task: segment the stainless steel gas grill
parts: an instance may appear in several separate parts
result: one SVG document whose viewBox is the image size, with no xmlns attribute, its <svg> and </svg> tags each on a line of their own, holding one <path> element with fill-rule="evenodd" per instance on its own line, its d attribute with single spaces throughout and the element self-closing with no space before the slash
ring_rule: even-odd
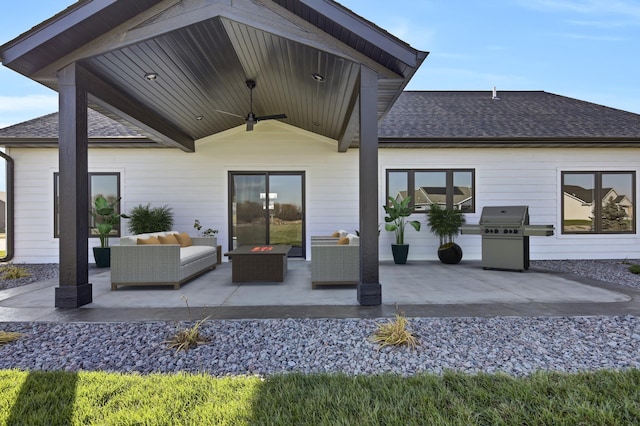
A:
<svg viewBox="0 0 640 426">
<path fill-rule="evenodd" d="M 484 269 L 502 269 L 523 271 L 529 268 L 530 259 L 529 254 L 529 236 L 552 236 L 554 232 L 554 225 L 529 225 L 528 206 L 492 206 L 483 208 L 479 225 L 462 225 L 460 234 L 467 234 L 482 235 L 482 265 Z"/>
</svg>

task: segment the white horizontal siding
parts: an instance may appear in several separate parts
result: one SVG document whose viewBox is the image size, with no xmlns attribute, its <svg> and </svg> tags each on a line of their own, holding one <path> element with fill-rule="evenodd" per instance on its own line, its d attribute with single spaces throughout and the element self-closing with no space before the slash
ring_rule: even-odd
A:
<svg viewBox="0 0 640 426">
<path fill-rule="evenodd" d="M 261 122 L 252 133 L 240 128 L 197 141 L 195 154 L 171 149 L 94 149 L 89 151 L 89 170 L 121 172 L 122 209 L 127 212 L 139 204 L 170 207 L 174 211 L 175 229 L 194 234 L 193 221 L 198 218 L 205 228 L 219 229 L 218 240 L 228 250 L 228 172 L 233 171 L 304 171 L 306 178 L 306 197 L 307 245 L 311 235 L 327 235 L 341 228 L 353 233 L 359 226 L 358 150 L 338 154 L 336 142 L 292 128 L 279 122 Z M 384 231 L 385 169 L 471 168 L 475 170 L 476 212 L 466 215 L 468 223 L 477 223 L 483 207 L 491 205 L 528 205 L 532 224 L 554 224 L 557 233 L 552 237 L 530 237 L 531 259 L 610 258 L 640 258 L 640 246 L 637 235 L 560 235 L 560 171 L 565 170 L 638 170 L 640 151 L 627 149 L 383 149 L 379 153 L 379 187 L 380 259 L 391 259 L 390 245 L 394 239 L 393 233 Z M 58 167 L 57 149 L 12 149 L 9 153 L 15 160 L 15 217 L 15 262 L 46 263 L 58 261 L 58 241 L 53 236 L 53 173 Z M 421 221 L 423 230 L 418 233 L 408 226 L 405 240 L 411 244 L 409 260 L 436 259 L 437 239 L 429 232 L 425 214 L 415 214 L 409 219 Z M 456 240 L 463 248 L 465 259 L 481 259 L 481 236 L 463 235 Z M 127 221 L 123 221 L 123 233 L 127 233 Z M 98 243 L 98 239 L 90 239 L 90 246 Z"/>
<path fill-rule="evenodd" d="M 560 235 L 560 225 L 561 221 L 560 172 L 568 170 L 583 170 L 587 171 L 618 170 L 638 171 L 640 151 L 632 149 L 426 149 L 380 149 L 381 192 L 384 196 L 384 171 L 388 168 L 475 168 L 476 198 L 476 213 L 466 215 L 467 222 L 473 224 L 479 221 L 482 207 L 493 205 L 528 205 L 531 224 L 553 224 L 556 228 L 556 235 L 549 237 L 530 237 L 530 259 L 561 259 L 640 258 L 639 240 L 637 235 Z M 426 223 L 419 235 L 410 230 L 408 240 L 412 243 L 410 259 L 436 259 L 437 238 L 429 233 L 425 218 L 416 216 Z M 481 236 L 463 235 L 456 240 L 463 248 L 465 259 L 481 259 Z M 381 238 L 381 258 L 391 258 L 388 246 L 392 241 L 392 234 Z M 431 240 L 421 244 L 420 239 Z M 635 193 L 636 204 L 639 198 Z"/>
</svg>

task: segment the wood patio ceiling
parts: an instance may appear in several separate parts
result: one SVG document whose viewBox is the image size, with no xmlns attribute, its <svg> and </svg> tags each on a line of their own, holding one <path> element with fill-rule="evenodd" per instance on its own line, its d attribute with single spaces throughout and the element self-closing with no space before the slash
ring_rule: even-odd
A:
<svg viewBox="0 0 640 426">
<path fill-rule="evenodd" d="M 338 150 L 343 151 L 358 144 L 358 119 L 359 75 L 361 63 L 378 73 L 378 119 L 383 118 L 426 56 L 334 2 L 299 0 L 236 0 L 232 2 L 205 0 L 145 0 L 145 6 L 128 8 L 125 1 L 103 0 L 110 5 L 99 14 L 81 13 L 91 2 L 83 1 L 16 40 L 23 45 L 26 39 L 79 14 L 72 26 L 62 26 L 59 35 L 47 39 L 31 51 L 13 53 L 13 41 L 2 47 L 4 64 L 52 88 L 57 90 L 56 71 L 75 61 L 88 72 L 90 101 L 93 108 L 121 122 L 126 121 L 144 132 L 146 123 L 159 123 L 171 132 L 145 132 L 151 139 L 168 146 L 179 146 L 174 142 L 195 140 L 242 125 L 249 110 L 249 92 L 244 81 L 251 79 L 256 81 L 253 97 L 253 112 L 258 116 L 284 113 L 288 117 L 282 122 L 338 141 Z M 325 77 L 324 82 L 318 82 L 311 77 L 315 72 Z M 109 17 L 109 30 L 99 20 L 100 16 Z M 153 82 L 145 79 L 147 72 L 158 76 Z M 112 17 L 122 13 L 122 24 Z M 162 134 L 172 136 L 172 141 L 163 140 Z M 88 40 L 84 45 L 78 45 L 78 39 Z M 91 33 L 91 23 L 95 24 L 95 33 Z"/>
</svg>

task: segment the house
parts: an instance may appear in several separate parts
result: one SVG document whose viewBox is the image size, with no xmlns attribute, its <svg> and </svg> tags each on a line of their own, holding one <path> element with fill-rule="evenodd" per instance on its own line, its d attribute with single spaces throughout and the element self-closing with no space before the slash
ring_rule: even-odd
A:
<svg viewBox="0 0 640 426">
<path fill-rule="evenodd" d="M 528 205 L 532 223 L 556 225 L 556 236 L 531 239 L 532 259 L 599 258 L 638 258 L 640 253 L 635 217 L 640 138 L 640 116 L 542 91 L 470 91 L 403 91 L 426 55 L 332 1 L 176 1 L 136 0 L 80 2 L 0 48 L 3 64 L 60 92 L 61 112 L 0 130 L 0 144 L 14 163 L 15 223 L 12 230 L 15 262 L 61 262 L 60 286 L 56 290 L 56 307 L 76 307 L 91 301 L 86 265 L 97 239 L 90 237 L 87 213 L 91 198 L 99 193 L 120 198 L 124 212 L 140 204 L 167 205 L 175 211 L 176 229 L 192 231 L 194 219 L 216 230 L 225 250 L 256 238 L 268 244 L 284 228 L 298 240 L 292 255 L 309 259 L 311 235 L 327 235 L 338 229 L 359 230 L 361 237 L 361 279 L 357 296 L 361 304 L 379 304 L 378 261 L 391 259 L 392 233 L 377 233 L 387 196 L 416 194 L 416 219 L 425 220 L 424 205 L 433 202 L 465 210 L 468 223 L 477 222 L 484 205 Z M 575 229 L 572 204 L 565 200 L 565 192 L 577 185 L 594 190 L 596 200 L 607 188 L 614 191 L 626 213 L 628 228 L 612 230 L 601 217 L 605 206 L 593 202 L 592 228 Z M 410 260 L 436 259 L 437 239 L 426 231 L 406 233 L 411 246 Z M 481 258 L 481 240 L 466 234 L 458 239 L 467 259 Z M 126 235 L 125 220 L 119 232 Z"/>
</svg>

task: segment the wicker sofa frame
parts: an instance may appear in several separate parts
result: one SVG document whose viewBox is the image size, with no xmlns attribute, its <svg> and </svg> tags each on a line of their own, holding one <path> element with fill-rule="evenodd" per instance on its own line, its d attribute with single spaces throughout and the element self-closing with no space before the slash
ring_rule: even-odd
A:
<svg viewBox="0 0 640 426">
<path fill-rule="evenodd" d="M 359 281 L 360 275 L 359 245 L 355 244 L 343 245 L 337 244 L 338 238 L 326 237 L 311 237 L 311 271 L 312 289 L 316 289 L 316 286 L 341 285 L 356 285 Z"/>
<path fill-rule="evenodd" d="M 175 289 L 179 289 L 182 284 L 208 271 L 216 268 L 217 262 L 217 241 L 215 237 L 192 237 L 193 247 L 180 248 L 180 245 L 167 244 L 155 245 L 120 245 L 111 247 L 111 290 L 115 291 L 119 286 L 147 286 L 170 285 Z"/>
</svg>

